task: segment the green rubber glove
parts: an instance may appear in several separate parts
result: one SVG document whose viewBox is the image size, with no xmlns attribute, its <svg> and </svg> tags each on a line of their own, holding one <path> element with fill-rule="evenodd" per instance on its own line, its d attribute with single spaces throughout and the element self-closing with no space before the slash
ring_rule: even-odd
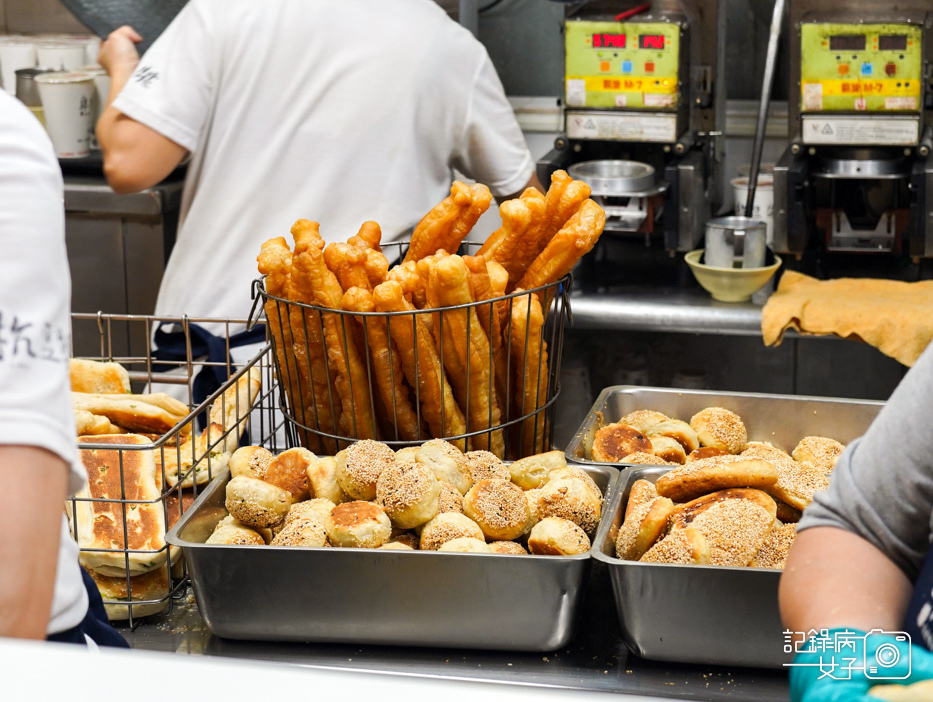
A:
<svg viewBox="0 0 933 702">
<path fill-rule="evenodd" d="M 905 633 L 876 630 L 867 632 L 851 629 L 835 629 L 821 632 L 799 645 L 790 670 L 791 698 L 793 702 L 877 702 L 877 698 L 868 695 L 868 690 L 875 685 L 900 684 L 908 685 L 933 678 L 933 654 L 920 646 L 913 645 Z"/>
</svg>

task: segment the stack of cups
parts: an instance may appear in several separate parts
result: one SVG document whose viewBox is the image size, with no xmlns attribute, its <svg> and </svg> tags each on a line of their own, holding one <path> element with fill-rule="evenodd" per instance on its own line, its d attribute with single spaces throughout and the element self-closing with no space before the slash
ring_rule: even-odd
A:
<svg viewBox="0 0 933 702">
<path fill-rule="evenodd" d="M 80 72 L 53 72 L 37 75 L 35 78 L 44 110 L 47 130 L 58 157 L 63 159 L 80 158 L 88 156 L 90 152 L 90 141 L 94 126 L 94 105 L 96 98 L 95 80 L 92 74 Z"/>
<path fill-rule="evenodd" d="M 36 44 L 36 53 L 39 64 L 45 66 L 49 66 L 57 70 L 66 71 L 73 71 L 87 63 L 87 41 L 78 39 L 66 39 L 62 39 L 41 41 Z"/>
<path fill-rule="evenodd" d="M 8 35 L 9 36 L 0 36 L 0 86 L 10 94 L 15 94 L 16 86 L 16 71 L 23 68 L 34 68 L 37 64 L 37 54 L 35 42 L 28 37 Z"/>
<path fill-rule="evenodd" d="M 92 109 L 93 113 L 92 122 L 95 126 L 107 102 L 110 89 L 111 80 L 105 69 L 98 65 L 90 65 L 79 68 L 77 72 L 90 74 L 93 77 L 95 86 L 95 94 Z M 92 126 L 90 141 L 90 149 L 99 149 L 95 131 Z"/>
</svg>

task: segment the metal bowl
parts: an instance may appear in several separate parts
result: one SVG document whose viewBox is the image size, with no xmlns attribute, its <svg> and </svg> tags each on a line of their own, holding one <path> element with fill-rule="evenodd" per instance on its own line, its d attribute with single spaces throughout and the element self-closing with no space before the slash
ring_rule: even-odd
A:
<svg viewBox="0 0 933 702">
<path fill-rule="evenodd" d="M 661 192 L 668 187 L 666 183 L 657 184 L 655 169 L 647 163 L 625 160 L 595 160 L 577 163 L 567 169 L 569 175 L 588 184 L 594 195 L 607 196 L 647 196 Z"/>
<path fill-rule="evenodd" d="M 814 177 L 833 179 L 890 179 L 905 178 L 909 176 L 909 170 L 906 166 L 906 159 L 902 156 L 895 155 L 888 151 L 865 148 L 853 148 L 835 150 L 831 156 L 821 157 L 819 170 L 814 173 Z"/>
</svg>

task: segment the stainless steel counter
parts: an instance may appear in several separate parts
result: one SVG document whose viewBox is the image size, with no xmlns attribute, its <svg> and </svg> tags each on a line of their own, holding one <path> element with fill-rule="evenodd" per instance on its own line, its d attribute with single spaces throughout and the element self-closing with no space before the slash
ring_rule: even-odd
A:
<svg viewBox="0 0 933 702">
<path fill-rule="evenodd" d="M 733 303 L 716 302 L 703 289 L 654 287 L 650 288 L 635 288 L 605 292 L 576 291 L 570 296 L 574 327 L 585 330 L 600 329 L 635 331 L 674 332 L 753 336 L 761 336 L 761 313 L 763 302 Z"/>
<path fill-rule="evenodd" d="M 445 679 L 498 681 L 577 690 L 716 702 L 731 700 L 752 700 L 764 702 L 785 702 L 789 695 L 784 671 L 655 663 L 632 656 L 622 643 L 605 569 L 595 565 L 577 633 L 567 648 L 551 653 L 531 653 L 319 644 L 284 644 L 225 640 L 211 634 L 204 626 L 191 593 L 176 603 L 169 614 L 145 619 L 135 630 L 121 629 L 133 648 L 139 649 L 283 663 L 329 669 L 388 672 L 394 674 Z"/>
</svg>

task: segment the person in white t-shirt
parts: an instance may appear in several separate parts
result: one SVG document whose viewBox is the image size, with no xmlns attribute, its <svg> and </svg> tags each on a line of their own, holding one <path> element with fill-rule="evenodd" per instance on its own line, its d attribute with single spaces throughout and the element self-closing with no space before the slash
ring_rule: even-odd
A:
<svg viewBox="0 0 933 702">
<path fill-rule="evenodd" d="M 448 194 L 454 169 L 487 186 L 500 201 L 538 184 L 533 161 L 497 75 L 483 46 L 431 0 L 344 0 L 324 2 L 301 0 L 191 0 L 140 60 L 134 44 L 142 39 L 128 26 L 116 31 L 103 43 L 99 59 L 112 78 L 111 96 L 97 126 L 107 180 L 117 192 L 134 192 L 157 184 L 189 157 L 179 230 L 158 297 L 155 314 L 215 318 L 245 318 L 251 307 L 251 281 L 258 277 L 255 259 L 263 240 L 287 234 L 294 220 L 305 218 L 319 222 L 326 241 L 347 240 L 367 220 L 378 221 L 386 242 L 399 237 Z"/>
<path fill-rule="evenodd" d="M 99 594 L 78 566 L 78 548 L 69 532 L 63 508 L 66 498 L 76 493 L 87 479 L 77 455 L 68 366 L 70 351 L 70 276 L 65 245 L 62 177 L 51 143 L 38 121 L 19 101 L 0 90 L 0 484 L 0 636 L 96 643 L 126 646 L 125 641 L 106 622 Z M 98 606 L 89 610 L 89 598 Z"/>
</svg>

